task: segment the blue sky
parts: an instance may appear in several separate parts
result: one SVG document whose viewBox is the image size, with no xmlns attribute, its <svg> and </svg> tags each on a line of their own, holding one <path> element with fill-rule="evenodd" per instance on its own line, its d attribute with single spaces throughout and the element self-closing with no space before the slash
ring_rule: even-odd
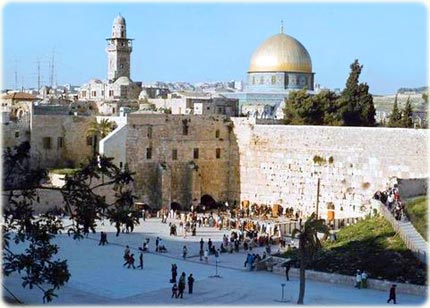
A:
<svg viewBox="0 0 430 308">
<path fill-rule="evenodd" d="M 427 53 L 427 8 L 421 3 L 236 3 L 92 3 L 51 3 L 38 4 L 32 3 L 8 3 L 2 9 L 3 87 L 15 87 L 15 69 L 18 76 L 18 86 L 33 87 L 37 86 L 37 61 L 40 60 L 42 78 L 45 83 L 49 82 L 49 63 L 55 47 L 55 59 L 58 84 L 70 83 L 79 85 L 93 78 L 105 79 L 107 75 L 107 56 L 105 52 L 105 38 L 109 37 L 113 20 L 119 13 L 127 19 L 127 35 L 135 39 L 133 46 L 131 76 L 134 81 L 182 81 L 245 80 L 250 58 L 254 50 L 268 37 L 279 32 L 280 19 L 284 20 L 284 32 L 298 39 L 307 49 L 311 56 L 317 83 L 330 88 L 343 88 L 349 72 L 349 65 L 357 58 L 364 66 L 361 79 L 369 84 L 371 92 L 375 94 L 393 93 L 400 87 L 416 87 L 426 85 L 428 64 Z"/>
</svg>

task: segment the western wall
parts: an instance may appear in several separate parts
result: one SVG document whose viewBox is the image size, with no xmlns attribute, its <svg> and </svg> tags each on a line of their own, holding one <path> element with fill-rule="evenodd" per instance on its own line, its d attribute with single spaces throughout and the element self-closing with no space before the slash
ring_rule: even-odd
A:
<svg viewBox="0 0 430 308">
<path fill-rule="evenodd" d="M 370 212 L 370 199 L 377 190 L 385 190 L 395 177 L 402 179 L 429 178 L 427 144 L 429 135 L 428 130 L 418 129 L 310 126 L 264 125 L 256 124 L 256 119 L 232 118 L 234 135 L 237 139 L 240 180 L 239 199 L 262 204 L 272 204 L 279 203 L 284 206 L 297 208 L 308 214 L 316 211 L 318 178 L 320 182 L 318 212 L 322 218 L 327 217 L 327 206 L 330 202 L 334 205 L 336 218 L 346 218 L 362 216 Z"/>
</svg>

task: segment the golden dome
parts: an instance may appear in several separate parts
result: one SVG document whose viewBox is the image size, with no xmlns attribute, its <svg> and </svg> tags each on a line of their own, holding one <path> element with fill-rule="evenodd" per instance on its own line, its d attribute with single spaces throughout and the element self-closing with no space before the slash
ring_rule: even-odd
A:
<svg viewBox="0 0 430 308">
<path fill-rule="evenodd" d="M 312 64 L 310 56 L 308 52 L 305 48 L 299 41 L 292 37 L 283 33 L 280 33 L 269 38 L 260 45 L 254 52 L 251 58 L 249 72 L 297 72 L 312 73 Z"/>
</svg>

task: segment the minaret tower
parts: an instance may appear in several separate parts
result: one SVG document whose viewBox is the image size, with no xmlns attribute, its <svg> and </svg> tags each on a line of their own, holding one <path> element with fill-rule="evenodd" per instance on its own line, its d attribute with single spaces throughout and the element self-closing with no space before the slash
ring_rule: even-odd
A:
<svg viewBox="0 0 430 308">
<path fill-rule="evenodd" d="M 106 50 L 108 54 L 108 81 L 111 83 L 123 76 L 130 78 L 130 57 L 132 50 L 132 39 L 127 38 L 126 33 L 126 22 L 124 18 L 120 15 L 114 19 L 112 30 L 112 37 L 106 39 L 108 43 Z"/>
</svg>

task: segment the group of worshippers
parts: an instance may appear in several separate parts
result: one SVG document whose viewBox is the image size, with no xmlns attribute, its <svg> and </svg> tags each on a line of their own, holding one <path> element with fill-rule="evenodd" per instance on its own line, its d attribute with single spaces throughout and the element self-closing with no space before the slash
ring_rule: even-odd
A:
<svg viewBox="0 0 430 308">
<path fill-rule="evenodd" d="M 180 275 L 179 280 L 176 284 L 178 269 L 176 264 L 172 264 L 171 267 L 171 274 L 172 276 L 169 283 L 173 283 L 172 289 L 172 293 L 171 298 L 175 297 L 176 298 L 183 298 L 183 294 L 186 287 L 186 276 L 185 272 L 182 272 L 181 277 Z M 195 279 L 194 278 L 192 272 L 188 277 L 187 281 L 188 283 L 188 288 L 189 294 L 193 294 L 193 287 Z"/>
<path fill-rule="evenodd" d="M 398 221 L 403 221 L 407 220 L 407 216 L 406 212 L 405 205 L 401 200 L 399 192 L 398 184 L 395 184 L 394 187 L 388 189 L 382 192 L 381 191 L 377 191 L 374 196 L 374 199 L 381 201 Z"/>
</svg>

